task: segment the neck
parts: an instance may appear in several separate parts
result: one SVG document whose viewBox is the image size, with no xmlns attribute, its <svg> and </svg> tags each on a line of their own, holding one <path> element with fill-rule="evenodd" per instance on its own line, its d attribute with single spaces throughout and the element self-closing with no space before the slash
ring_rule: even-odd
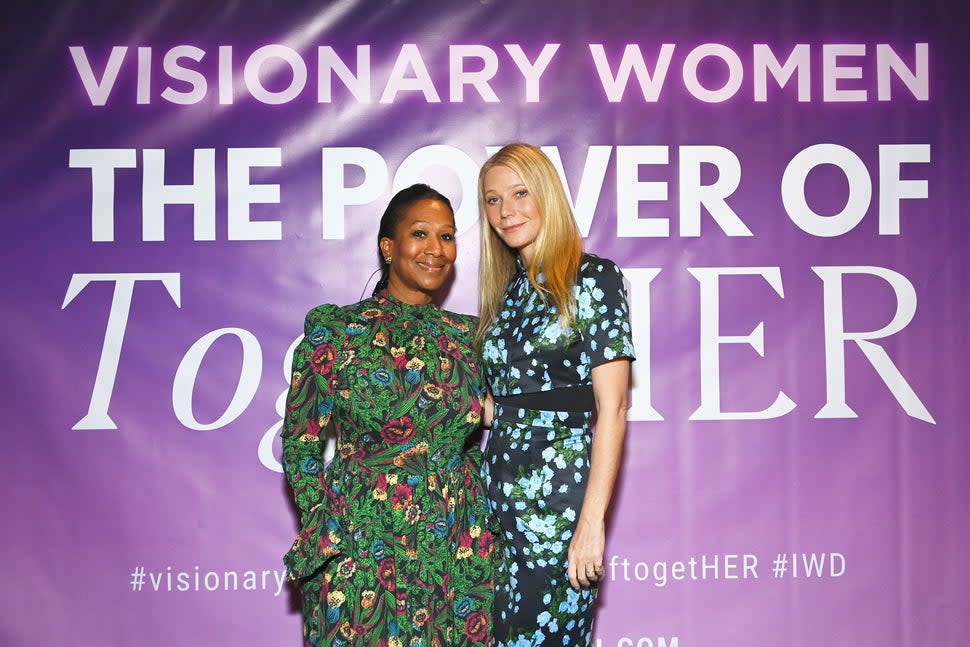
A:
<svg viewBox="0 0 970 647">
<path fill-rule="evenodd" d="M 398 301 L 412 305 L 426 305 L 432 301 L 431 294 L 416 290 L 401 290 L 399 286 L 389 283 L 387 290 L 388 294 Z"/>
</svg>

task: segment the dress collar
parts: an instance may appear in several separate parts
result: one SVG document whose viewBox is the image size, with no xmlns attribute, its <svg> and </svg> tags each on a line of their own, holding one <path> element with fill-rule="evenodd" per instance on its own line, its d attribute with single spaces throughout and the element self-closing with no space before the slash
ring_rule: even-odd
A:
<svg viewBox="0 0 970 647">
<path fill-rule="evenodd" d="M 524 264 L 520 255 L 516 255 L 515 258 L 516 266 L 517 270 L 515 276 L 518 278 L 522 278 L 529 281 L 529 269 Z M 540 272 L 536 275 L 536 280 L 540 285 L 545 283 L 545 278 L 544 273 Z"/>
<path fill-rule="evenodd" d="M 425 304 L 411 304 L 394 297 L 386 288 L 374 296 L 377 305 L 394 314 L 401 315 L 421 316 L 436 312 L 438 311 L 438 307 L 431 301 Z"/>
</svg>

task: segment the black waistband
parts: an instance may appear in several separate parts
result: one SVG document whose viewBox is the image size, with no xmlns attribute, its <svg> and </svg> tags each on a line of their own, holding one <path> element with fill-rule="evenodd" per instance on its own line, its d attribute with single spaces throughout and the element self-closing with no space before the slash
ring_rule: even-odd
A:
<svg viewBox="0 0 970 647">
<path fill-rule="evenodd" d="M 494 396 L 495 401 L 503 407 L 549 411 L 589 412 L 593 410 L 595 403 L 593 388 L 588 386 L 566 387 L 543 391 L 503 396 Z"/>
</svg>

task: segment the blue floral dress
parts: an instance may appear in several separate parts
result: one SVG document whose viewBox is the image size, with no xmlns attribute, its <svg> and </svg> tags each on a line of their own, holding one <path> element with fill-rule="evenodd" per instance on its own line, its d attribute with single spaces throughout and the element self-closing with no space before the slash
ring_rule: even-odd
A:
<svg viewBox="0 0 970 647">
<path fill-rule="evenodd" d="M 591 368 L 614 359 L 634 357 L 626 296 L 620 271 L 612 261 L 585 254 L 574 291 L 577 302 L 577 320 L 571 328 L 561 327 L 556 307 L 546 304 L 529 281 L 522 263 L 505 292 L 505 302 L 483 344 L 483 362 L 488 384 L 496 400 L 495 417 L 486 448 L 483 470 L 491 506 L 502 528 L 499 581 L 494 608 L 494 631 L 498 645 L 588 645 L 591 640 L 596 587 L 573 591 L 567 578 L 567 552 L 584 497 L 590 462 L 591 430 Z M 545 395 L 559 396 L 554 400 L 578 404 L 554 410 L 520 407 L 509 403 L 542 401 Z"/>
<path fill-rule="evenodd" d="M 302 529 L 284 561 L 303 592 L 304 645 L 407 647 L 481 646 L 491 643 L 491 610 L 494 586 L 494 544 L 487 501 L 481 476 L 481 451 L 469 438 L 478 430 L 484 389 L 472 337 L 476 320 L 429 305 L 414 306 L 383 295 L 346 307 L 323 305 L 307 313 L 304 337 L 295 350 L 282 434 L 284 470 L 301 514 Z M 337 434 L 336 456 L 328 466 L 322 465 L 323 432 L 332 423 Z"/>
</svg>

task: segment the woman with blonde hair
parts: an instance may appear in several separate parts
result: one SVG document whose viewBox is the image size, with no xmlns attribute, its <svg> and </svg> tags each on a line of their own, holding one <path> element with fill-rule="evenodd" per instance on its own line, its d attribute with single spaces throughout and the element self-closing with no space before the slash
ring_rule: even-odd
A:
<svg viewBox="0 0 970 647">
<path fill-rule="evenodd" d="M 491 506 L 501 525 L 503 543 L 493 615 L 495 637 L 499 645 L 590 644 L 597 583 L 602 580 L 606 513 L 620 463 L 625 429 L 630 362 L 634 357 L 625 291 L 620 270 L 609 260 L 583 253 L 582 238 L 555 167 L 539 148 L 522 143 L 505 146 L 485 162 L 478 179 L 482 224 L 480 272 L 480 320 L 477 332 L 487 382 L 494 400 L 490 431 L 483 470 Z M 596 411 L 596 434 L 591 433 L 592 412 Z"/>
</svg>

